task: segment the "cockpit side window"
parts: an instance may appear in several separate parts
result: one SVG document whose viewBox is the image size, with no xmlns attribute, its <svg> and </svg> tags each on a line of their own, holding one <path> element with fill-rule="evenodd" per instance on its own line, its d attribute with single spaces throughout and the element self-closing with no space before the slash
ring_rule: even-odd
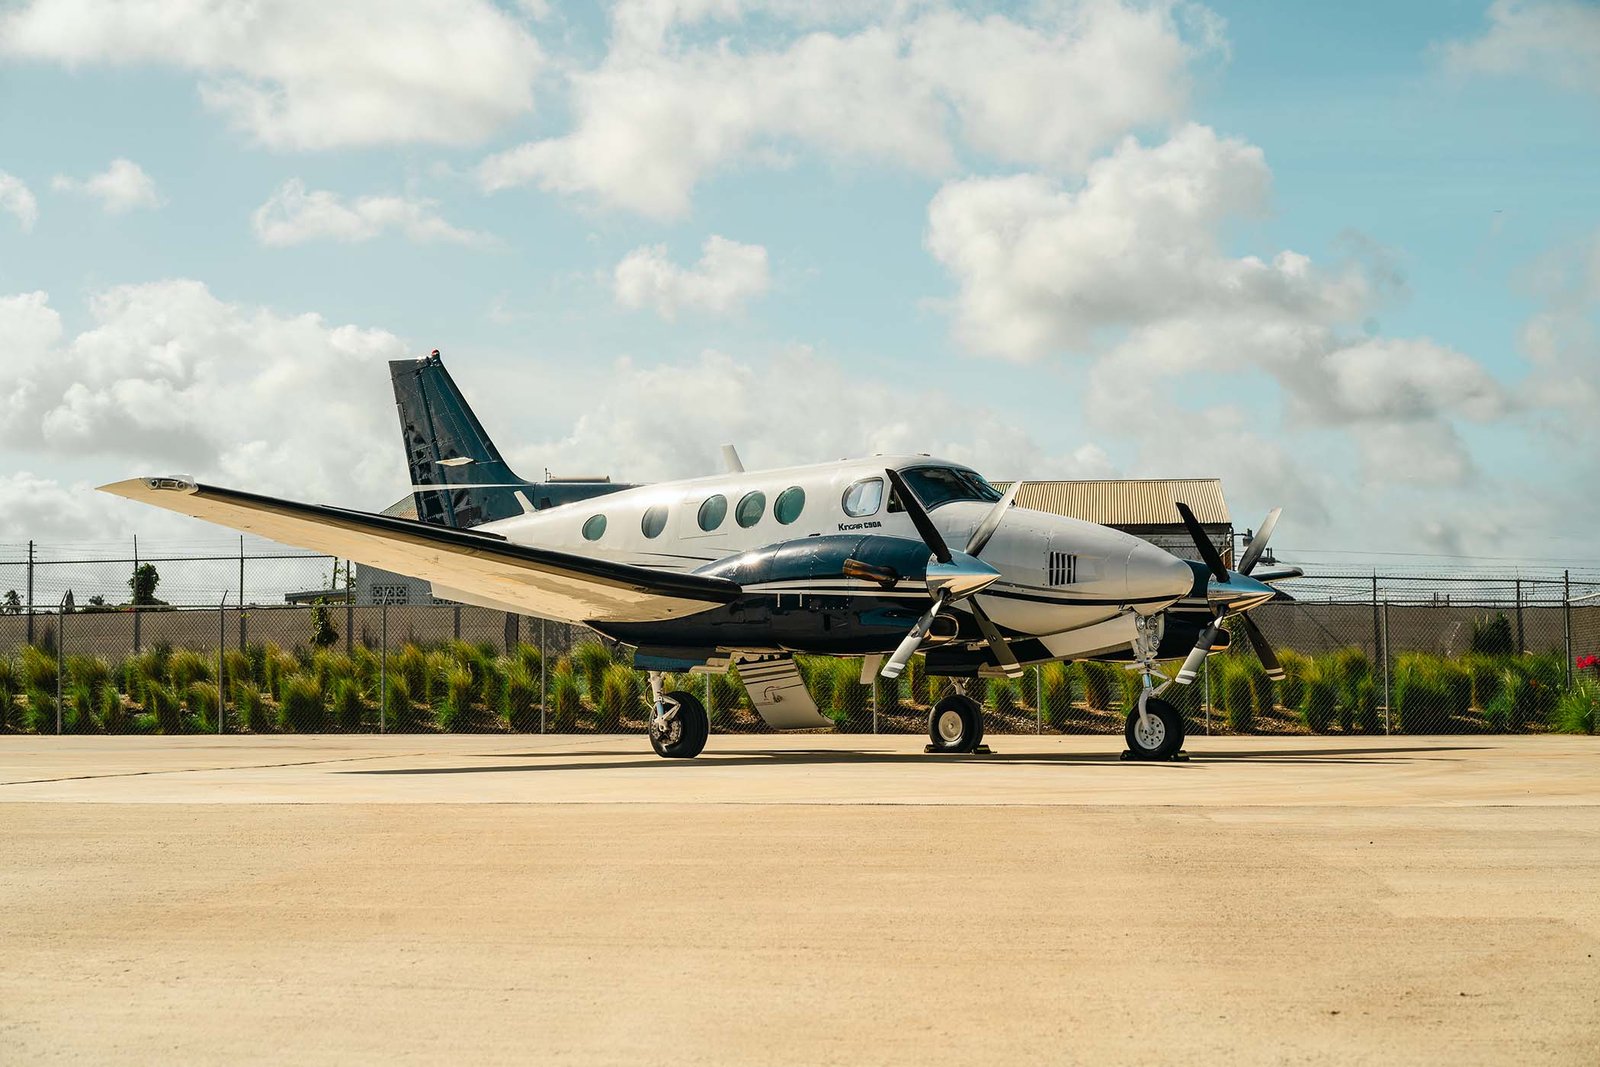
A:
<svg viewBox="0 0 1600 1067">
<path fill-rule="evenodd" d="M 843 510 L 849 517 L 866 517 L 877 513 L 882 503 L 884 484 L 883 478 L 873 477 L 860 480 L 851 485 L 845 492 L 842 499 Z"/>
<path fill-rule="evenodd" d="M 902 476 L 928 510 L 953 500 L 998 501 L 1004 495 L 973 471 L 942 467 L 914 467 L 901 471 Z M 891 510 L 896 510 L 892 501 Z"/>
</svg>

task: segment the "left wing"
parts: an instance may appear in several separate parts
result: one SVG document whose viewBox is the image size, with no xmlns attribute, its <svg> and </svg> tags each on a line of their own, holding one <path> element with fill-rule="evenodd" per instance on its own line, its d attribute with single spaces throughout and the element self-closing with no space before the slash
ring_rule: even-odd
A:
<svg viewBox="0 0 1600 1067">
<path fill-rule="evenodd" d="M 459 593 L 459 599 L 572 622 L 650 622 L 687 616 L 730 602 L 742 592 L 738 583 L 709 576 L 673 573 L 517 544 L 500 535 L 339 508 L 295 502 L 196 483 L 185 478 L 146 477 L 100 486 L 102 491 L 255 534 L 277 541 L 434 582 L 442 594 Z"/>
</svg>

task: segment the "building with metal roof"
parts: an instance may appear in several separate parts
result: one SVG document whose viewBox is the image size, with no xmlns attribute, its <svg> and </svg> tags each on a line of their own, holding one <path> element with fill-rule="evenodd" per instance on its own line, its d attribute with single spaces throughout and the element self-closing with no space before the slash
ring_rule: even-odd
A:
<svg viewBox="0 0 1600 1067">
<path fill-rule="evenodd" d="M 1180 501 L 1188 505 L 1226 562 L 1232 564 L 1234 532 L 1219 478 L 1194 478 L 1190 479 L 1136 479 L 1060 481 L 1025 481 L 1017 494 L 1018 505 L 1097 523 L 1138 536 L 1182 558 L 1196 559 L 1199 555 L 1175 507 Z M 996 488 L 1009 489 L 1010 482 L 995 482 Z"/>
</svg>

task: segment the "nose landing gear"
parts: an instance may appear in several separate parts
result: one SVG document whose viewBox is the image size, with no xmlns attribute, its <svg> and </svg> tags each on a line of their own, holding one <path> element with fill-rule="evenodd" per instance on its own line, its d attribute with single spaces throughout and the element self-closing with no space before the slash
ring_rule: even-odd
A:
<svg viewBox="0 0 1600 1067">
<path fill-rule="evenodd" d="M 1184 739 L 1184 724 L 1182 716 L 1172 705 L 1157 697 L 1172 682 L 1168 680 L 1157 686 L 1155 682 L 1161 626 L 1159 618 L 1137 617 L 1133 653 L 1143 675 L 1143 686 L 1136 705 L 1128 714 L 1125 724 L 1125 739 L 1129 748 L 1121 758 L 1143 760 L 1173 760 L 1186 758 L 1180 755 Z"/>
<path fill-rule="evenodd" d="M 693 758 L 703 750 L 709 734 L 708 716 L 702 703 L 691 693 L 680 691 L 662 693 L 660 673 L 652 672 L 650 677 L 654 700 L 653 710 L 648 729 L 652 747 L 658 755 L 667 758 Z"/>
</svg>

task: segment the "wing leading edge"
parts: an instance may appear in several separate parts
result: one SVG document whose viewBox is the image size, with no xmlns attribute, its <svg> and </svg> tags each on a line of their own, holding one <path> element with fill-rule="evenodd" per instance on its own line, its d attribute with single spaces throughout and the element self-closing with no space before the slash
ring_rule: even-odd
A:
<svg viewBox="0 0 1600 1067">
<path fill-rule="evenodd" d="M 495 533 L 458 529 L 346 509 L 295 502 L 173 478 L 134 478 L 100 487 L 102 491 L 314 551 L 344 557 L 355 562 L 432 581 L 470 601 L 565 621 L 658 621 L 691 615 L 731 601 L 741 592 L 738 584 L 725 579 L 672 573 L 516 544 Z"/>
</svg>

